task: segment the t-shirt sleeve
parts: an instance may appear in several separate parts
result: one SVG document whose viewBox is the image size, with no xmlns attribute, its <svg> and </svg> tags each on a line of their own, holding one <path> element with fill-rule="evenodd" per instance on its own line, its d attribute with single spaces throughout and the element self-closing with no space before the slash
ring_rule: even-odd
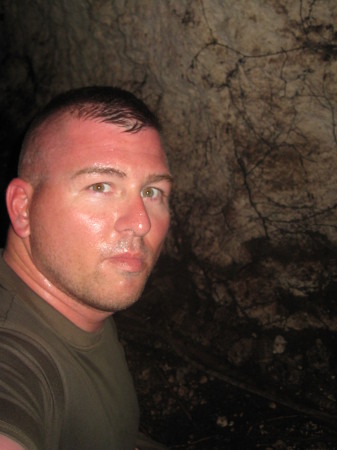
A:
<svg viewBox="0 0 337 450">
<path fill-rule="evenodd" d="M 53 360 L 45 349 L 31 337 L 10 329 L 0 329 L 0 433 L 11 437 L 29 450 L 49 450 L 56 449 L 61 427 L 63 394 L 61 378 Z"/>
</svg>

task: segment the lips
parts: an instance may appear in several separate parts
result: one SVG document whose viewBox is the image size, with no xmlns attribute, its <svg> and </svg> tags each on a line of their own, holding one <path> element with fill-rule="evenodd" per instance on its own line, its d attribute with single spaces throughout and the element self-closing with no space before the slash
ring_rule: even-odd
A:
<svg viewBox="0 0 337 450">
<path fill-rule="evenodd" d="M 140 254 L 122 253 L 109 258 L 110 262 L 122 270 L 129 272 L 137 273 L 143 271 L 145 267 L 145 261 L 144 257 Z"/>
</svg>

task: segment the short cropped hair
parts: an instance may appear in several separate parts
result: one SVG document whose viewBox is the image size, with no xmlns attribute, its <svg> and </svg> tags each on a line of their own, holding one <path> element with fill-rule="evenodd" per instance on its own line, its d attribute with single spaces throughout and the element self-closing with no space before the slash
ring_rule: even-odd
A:
<svg viewBox="0 0 337 450">
<path fill-rule="evenodd" d="M 38 133 L 39 128 L 55 116 L 60 116 L 68 114 L 73 117 L 80 119 L 96 120 L 99 122 L 104 122 L 114 124 L 125 129 L 125 132 L 135 133 L 144 128 L 152 128 L 161 133 L 161 126 L 159 120 L 152 111 L 146 106 L 144 102 L 128 91 L 116 87 L 108 86 L 91 86 L 71 90 L 60 94 L 52 99 L 35 117 L 28 128 L 24 138 L 19 159 L 18 169 L 19 177 L 26 164 L 27 154 L 31 151 L 30 147 L 33 139 Z"/>
</svg>

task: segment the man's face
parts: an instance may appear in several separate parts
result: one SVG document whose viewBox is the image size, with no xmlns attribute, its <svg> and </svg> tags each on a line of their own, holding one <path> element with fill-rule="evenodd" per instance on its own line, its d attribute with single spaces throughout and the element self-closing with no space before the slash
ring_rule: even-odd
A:
<svg viewBox="0 0 337 450">
<path fill-rule="evenodd" d="M 158 257 L 169 226 L 169 210 L 170 176 L 159 135 L 154 129 L 146 128 L 136 133 L 127 133 L 124 129 L 111 124 L 68 118 L 44 131 L 42 142 L 47 151 L 41 166 L 47 178 L 33 195 L 29 210 L 30 224 L 30 249 L 33 262 L 40 272 L 59 289 L 75 300 L 103 311 L 115 311 L 125 308 L 137 300 Z"/>
</svg>

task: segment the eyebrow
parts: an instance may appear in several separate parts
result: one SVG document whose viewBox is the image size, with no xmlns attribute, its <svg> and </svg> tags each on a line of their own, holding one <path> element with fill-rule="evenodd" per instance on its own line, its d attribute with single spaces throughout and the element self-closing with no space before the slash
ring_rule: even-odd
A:
<svg viewBox="0 0 337 450">
<path fill-rule="evenodd" d="M 73 179 L 86 174 L 99 174 L 112 175 L 116 175 L 121 178 L 126 178 L 127 174 L 121 170 L 111 167 L 101 167 L 91 166 L 93 167 L 88 167 L 81 169 L 71 176 Z M 163 174 L 151 174 L 147 179 L 147 183 L 154 183 L 163 181 L 167 181 L 168 183 L 173 184 L 173 177 L 168 173 Z"/>
<path fill-rule="evenodd" d="M 147 183 L 154 183 L 162 181 L 166 181 L 170 183 L 171 184 L 173 184 L 173 177 L 169 174 L 152 174 L 154 175 L 150 175 L 147 179 Z"/>
<path fill-rule="evenodd" d="M 82 175 L 87 174 L 101 174 L 112 175 L 116 175 L 121 178 L 125 178 L 126 177 L 126 173 L 118 169 L 110 167 L 98 167 L 94 166 L 92 167 L 88 167 L 81 169 L 74 174 L 73 173 L 72 178 L 75 178 Z"/>
</svg>

